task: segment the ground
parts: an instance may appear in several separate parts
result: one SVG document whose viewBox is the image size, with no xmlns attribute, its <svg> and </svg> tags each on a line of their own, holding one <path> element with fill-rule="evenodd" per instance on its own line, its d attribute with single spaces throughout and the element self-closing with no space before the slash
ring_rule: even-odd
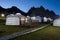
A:
<svg viewBox="0 0 60 40">
<path fill-rule="evenodd" d="M 12 40 L 60 40 L 60 27 L 55 27 L 50 25 L 50 26 L 47 27 L 41 30 L 36 31 L 36 32 L 25 35 L 21 36 L 11 39 Z"/>
<path fill-rule="evenodd" d="M 0 17 L 0 37 L 5 36 L 3 35 L 8 35 L 13 33 L 22 31 L 29 28 L 34 28 L 35 27 L 45 25 L 41 23 L 32 23 L 31 26 L 19 26 L 21 25 L 17 26 L 9 26 L 5 25 L 6 18 L 4 17 Z"/>
</svg>

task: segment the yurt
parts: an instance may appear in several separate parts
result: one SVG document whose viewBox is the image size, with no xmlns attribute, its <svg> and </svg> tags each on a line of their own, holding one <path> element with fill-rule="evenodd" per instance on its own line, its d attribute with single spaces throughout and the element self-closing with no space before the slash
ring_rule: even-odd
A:
<svg viewBox="0 0 60 40">
<path fill-rule="evenodd" d="M 35 17 L 31 17 L 32 22 L 41 22 L 41 17 L 39 16 L 33 16 Z"/>
<path fill-rule="evenodd" d="M 35 16 L 30 18 L 33 20 L 35 20 L 36 17 Z"/>
<path fill-rule="evenodd" d="M 25 21 L 27 25 L 30 25 L 32 21 L 31 22 L 31 17 L 27 16 L 26 19 L 26 21 Z"/>
<path fill-rule="evenodd" d="M 21 16 L 21 13 L 16 13 L 15 15 L 17 16 Z"/>
<path fill-rule="evenodd" d="M 14 15 L 15 14 L 11 14 L 7 16 L 6 19 L 6 25 L 20 25 L 20 21 L 19 17 Z"/>
<path fill-rule="evenodd" d="M 26 18 L 26 23 L 28 23 L 32 20 L 31 19 L 28 15 Z"/>
<path fill-rule="evenodd" d="M 30 24 L 30 17 L 28 15 L 27 17 L 20 14 L 21 13 L 17 13 L 15 14 L 11 14 L 6 17 L 6 25 L 24 25 L 27 24 L 25 25 Z"/>
<path fill-rule="evenodd" d="M 47 22 L 48 20 L 48 18 L 47 17 L 43 17 L 43 22 Z"/>
<path fill-rule="evenodd" d="M 16 13 L 16 17 L 17 15 L 20 19 L 20 25 L 24 25 L 25 23 L 25 21 L 26 17 L 22 15 L 20 14 L 22 13 Z"/>
<path fill-rule="evenodd" d="M 53 21 L 53 26 L 60 26 L 60 18 L 56 19 Z"/>
<path fill-rule="evenodd" d="M 36 18 L 37 22 L 41 22 L 42 20 L 40 16 L 36 16 Z"/>
<path fill-rule="evenodd" d="M 24 16 L 23 15 L 20 19 L 21 26 L 22 25 L 26 24 L 25 23 L 25 21 L 26 17 Z"/>
</svg>

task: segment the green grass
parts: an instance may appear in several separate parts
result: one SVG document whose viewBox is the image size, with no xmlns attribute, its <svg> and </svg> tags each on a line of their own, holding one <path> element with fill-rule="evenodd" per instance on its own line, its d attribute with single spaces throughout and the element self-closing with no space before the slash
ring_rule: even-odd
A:
<svg viewBox="0 0 60 40">
<path fill-rule="evenodd" d="M 5 20 L 7 18 L 3 17 L 0 17 L 0 20 Z"/>
<path fill-rule="evenodd" d="M 10 26 L 2 25 L 1 23 L 0 28 L 0 37 L 6 35 L 10 34 L 21 31 L 26 29 L 28 29 L 21 26 Z"/>
<path fill-rule="evenodd" d="M 25 35 L 21 36 L 11 39 L 12 40 L 60 40 L 60 27 L 57 27 L 49 26 L 41 30 L 37 31 L 36 32 Z"/>
</svg>

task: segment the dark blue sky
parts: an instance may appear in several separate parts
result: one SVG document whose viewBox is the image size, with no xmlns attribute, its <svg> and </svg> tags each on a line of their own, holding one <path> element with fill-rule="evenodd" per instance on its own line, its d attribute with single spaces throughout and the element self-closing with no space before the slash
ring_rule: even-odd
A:
<svg viewBox="0 0 60 40">
<path fill-rule="evenodd" d="M 5 8 L 10 8 L 12 6 L 16 6 L 23 11 L 26 12 L 32 7 L 35 6 L 36 7 L 40 7 L 41 5 L 45 8 L 51 10 L 53 10 L 56 14 L 60 15 L 60 0 L 0 0 L 0 6 L 4 7 Z"/>
</svg>

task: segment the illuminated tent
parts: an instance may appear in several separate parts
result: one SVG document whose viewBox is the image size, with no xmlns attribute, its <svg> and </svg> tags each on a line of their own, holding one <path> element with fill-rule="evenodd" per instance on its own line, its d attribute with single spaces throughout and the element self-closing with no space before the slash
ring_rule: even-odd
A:
<svg viewBox="0 0 60 40">
<path fill-rule="evenodd" d="M 8 15 L 6 18 L 6 25 L 24 25 L 27 24 L 25 25 L 30 24 L 30 17 L 28 15 L 27 17 L 20 14 L 21 13 L 16 13 L 15 15 L 13 14 Z"/>
<path fill-rule="evenodd" d="M 60 18 L 56 19 L 53 21 L 53 26 L 60 26 Z"/>
<path fill-rule="evenodd" d="M 42 20 L 40 16 L 36 16 L 36 20 L 39 22 L 43 21 Z"/>
<path fill-rule="evenodd" d="M 46 18 L 45 16 L 43 19 L 43 22 L 47 22 L 48 20 L 47 16 Z"/>
<path fill-rule="evenodd" d="M 35 17 L 31 17 L 31 20 L 34 22 L 41 22 L 42 20 L 40 16 L 33 16 Z"/>
<path fill-rule="evenodd" d="M 31 21 L 30 17 L 28 15 L 26 18 L 26 23 Z"/>
<path fill-rule="evenodd" d="M 15 15 L 19 17 L 23 16 L 20 14 L 22 13 L 16 13 Z"/>
<path fill-rule="evenodd" d="M 6 25 L 20 25 L 20 21 L 19 17 L 12 14 L 11 14 L 7 16 L 6 19 Z"/>
</svg>

